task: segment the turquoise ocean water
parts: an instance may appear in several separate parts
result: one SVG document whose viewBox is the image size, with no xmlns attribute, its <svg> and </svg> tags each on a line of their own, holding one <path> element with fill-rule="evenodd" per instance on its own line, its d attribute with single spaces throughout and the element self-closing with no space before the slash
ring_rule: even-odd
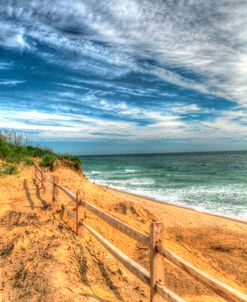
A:
<svg viewBox="0 0 247 302">
<path fill-rule="evenodd" d="M 247 151 L 239 152 L 221 152 L 199 153 L 154 154 L 142 155 L 87 156 L 81 157 L 83 164 L 83 169 L 86 177 L 92 181 L 128 192 L 133 193 L 163 201 L 192 208 L 199 210 L 240 219 L 247 221 Z"/>
</svg>

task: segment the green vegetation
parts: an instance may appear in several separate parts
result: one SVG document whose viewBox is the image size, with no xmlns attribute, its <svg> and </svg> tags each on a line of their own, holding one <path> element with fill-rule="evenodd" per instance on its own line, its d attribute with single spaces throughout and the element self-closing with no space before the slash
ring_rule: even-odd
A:
<svg viewBox="0 0 247 302">
<path fill-rule="evenodd" d="M 10 175 L 17 174 L 17 167 L 15 165 L 11 164 L 6 164 L 4 165 L 3 165 L 0 171 L 1 174 Z"/>
<path fill-rule="evenodd" d="M 52 154 L 48 154 L 44 155 L 41 159 L 39 163 L 41 165 L 39 166 L 46 167 L 50 167 L 52 170 L 54 167 L 54 165 L 56 157 Z"/>
<path fill-rule="evenodd" d="M 33 165 L 35 157 L 40 159 L 40 165 L 44 167 L 54 168 L 55 162 L 57 160 L 63 161 L 66 165 L 71 167 L 77 170 L 81 170 L 81 160 L 77 157 L 65 154 L 57 154 L 49 149 L 37 147 L 32 146 L 30 142 L 24 136 L 13 131 L 3 130 L 5 131 L 0 132 L 0 159 L 4 160 L 6 164 L 9 164 L 7 169 L 5 173 L 3 171 L 1 172 L 5 174 L 14 174 L 18 171 L 14 169 L 14 164 L 22 163 L 29 166 Z M 2 167 L 2 170 L 6 168 Z"/>
<path fill-rule="evenodd" d="M 34 163 L 34 159 L 29 157 L 27 157 L 23 159 L 24 164 L 28 166 L 32 166 Z"/>
</svg>

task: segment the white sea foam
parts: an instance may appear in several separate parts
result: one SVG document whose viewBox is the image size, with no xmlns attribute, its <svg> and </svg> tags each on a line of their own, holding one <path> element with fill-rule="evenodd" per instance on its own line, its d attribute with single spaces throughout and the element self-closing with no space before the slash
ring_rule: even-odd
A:
<svg viewBox="0 0 247 302">
<path fill-rule="evenodd" d="M 100 171 L 90 171 L 92 172 L 87 172 L 88 175 L 92 174 L 93 175 L 98 175 L 103 173 Z"/>
<path fill-rule="evenodd" d="M 136 178 L 130 178 L 128 179 L 111 180 L 107 181 L 110 183 L 108 184 L 113 184 L 117 185 L 122 186 L 125 188 L 129 188 L 138 187 L 148 186 L 154 184 L 154 180 L 145 178 L 146 179 Z"/>
<path fill-rule="evenodd" d="M 224 204 L 221 202 L 215 202 L 213 203 L 208 201 L 200 202 L 198 204 L 198 200 L 190 200 L 190 201 L 182 199 L 180 194 L 174 192 L 169 194 L 165 192 L 157 192 L 150 190 L 146 190 L 136 189 L 134 190 L 126 190 L 130 193 L 136 194 L 142 196 L 160 201 L 167 202 L 175 205 L 182 206 L 195 209 L 197 211 L 210 213 L 243 220 L 247 222 L 247 205 L 236 205 L 228 204 Z"/>
<path fill-rule="evenodd" d="M 150 163 L 150 156 L 147 158 L 142 157 L 142 161 L 136 161 L 136 158 L 127 157 L 128 164 L 124 165 L 121 161 L 117 162 L 115 157 L 110 161 L 104 159 L 102 169 L 101 168 L 101 162 L 95 164 L 92 172 L 86 172 L 87 177 L 97 183 L 104 185 L 123 191 L 143 196 L 165 202 L 191 208 L 197 210 L 244 220 L 247 220 L 247 179 L 246 175 L 247 163 L 247 153 L 243 153 L 226 154 L 224 153 L 219 155 L 209 154 L 203 155 L 204 164 L 202 165 L 202 155 L 195 154 L 195 155 L 172 156 L 166 155 L 154 157 Z"/>
<path fill-rule="evenodd" d="M 138 171 L 134 169 L 133 169 L 125 169 L 125 172 L 128 173 L 134 173 Z"/>
<path fill-rule="evenodd" d="M 238 188 L 230 186 L 219 186 L 211 188 L 207 187 L 200 188 L 172 189 L 167 189 L 167 190 L 151 188 L 147 186 L 155 182 L 151 179 L 143 179 L 134 178 L 126 180 L 97 180 L 96 183 L 107 186 L 126 192 L 157 200 L 162 202 L 166 202 L 180 206 L 184 206 L 190 208 L 203 212 L 207 212 L 213 214 L 217 214 L 247 221 L 247 204 L 243 205 L 234 205 L 231 203 L 223 203 L 219 197 L 219 202 L 210 202 L 210 196 L 215 198 L 215 195 L 222 196 L 222 200 L 228 195 L 228 199 L 233 194 L 241 194 L 243 188 Z M 146 186 L 145 188 L 141 186 Z"/>
</svg>

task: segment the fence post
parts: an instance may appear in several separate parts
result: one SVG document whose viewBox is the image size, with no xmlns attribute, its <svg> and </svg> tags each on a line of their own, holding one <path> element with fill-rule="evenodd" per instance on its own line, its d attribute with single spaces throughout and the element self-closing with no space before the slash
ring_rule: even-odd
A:
<svg viewBox="0 0 247 302">
<path fill-rule="evenodd" d="M 156 288 L 156 282 L 160 282 L 164 283 L 164 259 L 162 255 L 157 252 L 157 245 L 159 244 L 163 245 L 163 238 L 164 230 L 163 223 L 161 222 L 152 222 L 150 226 L 150 302 L 162 302 L 164 301 L 162 297 L 157 293 Z"/>
<path fill-rule="evenodd" d="M 81 200 L 81 192 L 82 191 L 78 190 L 76 196 L 76 234 L 79 235 L 80 228 L 82 227 L 82 222 L 85 218 L 85 211 L 83 207 L 82 209 Z"/>
<path fill-rule="evenodd" d="M 37 174 L 37 165 L 38 161 L 36 158 L 34 161 L 34 178 L 36 182 Z"/>
<path fill-rule="evenodd" d="M 34 160 L 34 178 L 36 181 L 36 160 Z"/>
<path fill-rule="evenodd" d="M 41 189 L 44 189 L 45 191 L 45 186 L 44 185 L 45 179 L 43 175 L 43 168 L 39 168 L 41 169 L 41 174 L 40 172 L 41 176 Z"/>
<path fill-rule="evenodd" d="M 58 200 L 58 189 L 57 184 L 59 183 L 59 179 L 58 176 L 54 176 L 53 179 L 53 185 L 52 198 L 52 202 L 54 202 Z"/>
</svg>

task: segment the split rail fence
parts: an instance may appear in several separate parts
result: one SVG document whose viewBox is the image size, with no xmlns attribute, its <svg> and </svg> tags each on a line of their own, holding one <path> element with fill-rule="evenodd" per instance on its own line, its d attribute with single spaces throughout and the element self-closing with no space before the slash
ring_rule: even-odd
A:
<svg viewBox="0 0 247 302">
<path fill-rule="evenodd" d="M 164 229 L 162 222 L 155 222 L 151 223 L 149 236 L 105 212 L 94 205 L 86 201 L 82 198 L 79 189 L 75 195 L 60 184 L 57 176 L 49 177 L 35 161 L 34 166 L 35 179 L 39 180 L 42 189 L 49 191 L 52 195 L 52 203 L 58 201 L 58 194 L 59 190 L 66 194 L 71 200 L 75 202 L 76 207 L 75 211 L 69 209 L 66 205 L 62 204 L 62 213 L 66 212 L 70 216 L 75 220 L 76 228 L 75 232 L 78 236 L 81 227 L 83 227 L 88 231 L 119 261 L 131 272 L 138 278 L 150 287 L 150 302 L 161 302 L 165 300 L 171 302 L 185 302 L 185 300 L 167 288 L 164 284 L 164 257 L 212 291 L 227 301 L 234 302 L 247 302 L 247 296 L 233 288 L 202 271 L 164 247 L 163 237 Z M 85 222 L 85 208 L 115 228 L 150 248 L 150 273 L 145 269 L 126 255 Z"/>
</svg>

